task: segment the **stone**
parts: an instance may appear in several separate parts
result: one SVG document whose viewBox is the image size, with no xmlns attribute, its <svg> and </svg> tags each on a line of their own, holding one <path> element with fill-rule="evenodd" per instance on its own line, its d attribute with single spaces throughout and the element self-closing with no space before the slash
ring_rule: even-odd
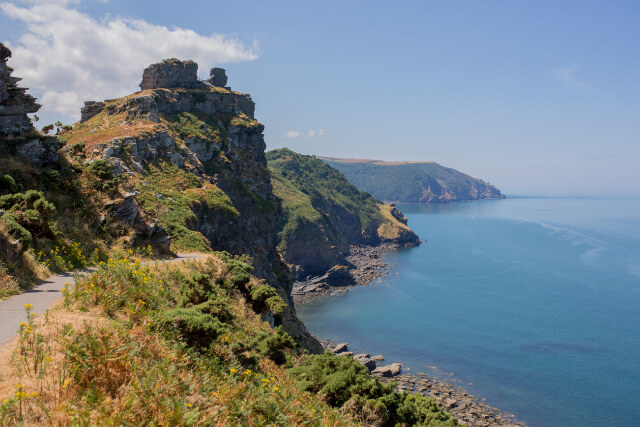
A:
<svg viewBox="0 0 640 427">
<path fill-rule="evenodd" d="M 35 166 L 42 167 L 48 164 L 53 164 L 59 160 L 58 150 L 60 147 L 59 141 L 54 137 L 41 137 L 31 139 L 25 142 L 19 143 L 15 146 L 15 151 L 17 155 L 29 159 Z"/>
<path fill-rule="evenodd" d="M 353 352 L 345 351 L 346 352 L 337 353 L 338 356 L 347 356 L 351 357 L 353 354 Z"/>
<path fill-rule="evenodd" d="M 337 354 L 344 352 L 346 352 L 348 349 L 348 343 L 342 343 L 335 346 L 332 351 Z"/>
<path fill-rule="evenodd" d="M 140 86 L 142 90 L 164 88 L 194 88 L 199 85 L 197 74 L 198 65 L 193 60 L 183 61 L 174 58 L 165 60 L 162 62 L 151 65 L 144 70 L 142 79 Z"/>
<path fill-rule="evenodd" d="M 123 219 L 127 225 L 133 227 L 135 220 L 138 215 L 138 210 L 136 200 L 132 197 L 126 197 L 124 201 L 115 207 L 115 215 Z"/>
<path fill-rule="evenodd" d="M 373 360 L 376 361 L 383 361 L 385 360 L 384 356 L 380 355 L 377 355 L 370 358 Z"/>
<path fill-rule="evenodd" d="M 375 368 L 372 372 L 372 374 L 381 376 L 382 377 L 393 377 L 399 375 L 401 372 L 401 367 L 402 365 L 398 363 L 395 363 L 390 365 L 382 366 Z"/>
<path fill-rule="evenodd" d="M 369 371 L 372 371 L 377 368 L 375 367 L 377 366 L 375 361 L 369 358 L 357 358 L 356 356 L 356 360 L 369 369 Z"/>
<path fill-rule="evenodd" d="M 226 70 L 221 68 L 215 67 L 210 70 L 210 77 L 206 81 L 214 86 L 219 87 L 225 87 L 228 79 L 226 75 Z"/>
<path fill-rule="evenodd" d="M 90 119 L 101 112 L 105 106 L 105 102 L 91 101 L 85 101 L 84 105 L 81 109 L 81 117 L 80 122 L 84 122 Z"/>
</svg>

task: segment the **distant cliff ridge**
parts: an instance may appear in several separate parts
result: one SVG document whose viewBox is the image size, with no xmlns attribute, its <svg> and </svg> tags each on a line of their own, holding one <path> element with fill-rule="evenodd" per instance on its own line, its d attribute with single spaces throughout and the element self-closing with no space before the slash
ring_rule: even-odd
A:
<svg viewBox="0 0 640 427">
<path fill-rule="evenodd" d="M 331 267 L 350 264 L 346 261 L 352 245 L 364 245 L 375 246 L 383 244 L 396 247 L 409 247 L 419 245 L 419 238 L 409 228 L 405 217 L 395 207 L 377 202 L 367 193 L 359 190 L 353 185 L 337 170 L 311 156 L 299 154 L 284 148 L 266 153 L 273 186 L 274 194 L 283 200 L 283 214 L 280 220 L 278 239 L 278 246 L 286 261 L 291 267 L 297 279 L 325 274 Z"/>
<path fill-rule="evenodd" d="M 474 178 L 454 169 L 445 167 L 433 162 L 404 161 L 392 162 L 364 159 L 345 159 L 325 157 L 319 157 L 326 163 L 343 173 L 349 181 L 361 190 L 369 193 L 378 200 L 392 202 L 419 203 L 443 203 L 455 201 L 464 201 L 484 199 L 501 199 L 505 197 L 498 188 L 480 179 Z"/>
</svg>

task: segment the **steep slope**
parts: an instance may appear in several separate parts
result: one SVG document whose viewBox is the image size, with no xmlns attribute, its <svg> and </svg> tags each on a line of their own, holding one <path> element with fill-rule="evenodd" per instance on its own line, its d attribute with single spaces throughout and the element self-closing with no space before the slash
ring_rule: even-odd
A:
<svg viewBox="0 0 640 427">
<path fill-rule="evenodd" d="M 418 245 L 420 239 L 406 226 L 406 220 L 400 212 L 392 206 L 378 203 L 368 194 L 357 189 L 337 170 L 310 156 L 301 155 L 284 148 L 268 152 L 267 157 L 275 193 L 283 202 L 283 215 L 280 220 L 278 246 L 288 264 L 295 266 L 298 278 L 323 274 L 336 265 L 343 265 L 352 245 L 370 245 L 389 244 L 399 247 L 408 247 Z"/>
<path fill-rule="evenodd" d="M 62 159 L 53 166 L 69 176 L 63 183 L 73 184 L 82 197 L 66 201 L 67 207 L 54 203 L 48 218 L 53 220 L 46 233 L 39 232 L 44 226 L 31 228 L 47 242 L 35 245 L 26 241 L 21 249 L 45 247 L 44 255 L 58 256 L 58 241 L 64 238 L 55 226 L 66 220 L 87 231 L 88 236 L 98 233 L 103 255 L 110 252 L 115 244 L 136 251 L 152 246 L 157 252 L 222 250 L 248 257 L 258 276 L 268 281 L 289 304 L 282 314 L 282 324 L 288 332 L 314 351 L 320 351 L 320 346 L 308 333 L 296 316 L 290 296 L 291 280 L 276 248 L 280 208 L 278 200 L 273 194 L 264 152 L 263 126 L 253 118 L 255 106 L 250 96 L 219 86 L 227 82 L 222 69 L 213 69 L 208 80 L 200 81 L 197 77 L 197 66 L 194 62 L 172 59 L 150 66 L 143 72 L 142 91 L 123 98 L 85 103 L 80 122 L 59 132 Z M 9 206 L 18 223 L 28 224 L 25 215 L 35 217 L 33 206 L 37 195 L 24 196 L 15 201 L 11 192 L 0 202 Z M 86 243 L 82 232 L 74 234 L 77 240 L 65 240 L 64 245 L 71 248 L 79 241 Z M 52 217 L 55 208 L 65 209 L 66 218 Z M 42 180 L 32 177 L 30 186 L 43 186 Z M 13 176 L 25 175 L 16 167 L 11 167 Z M 66 189 L 62 186 L 57 191 L 62 201 Z M 30 161 L 16 154 L 17 162 Z M 83 251 L 78 250 L 78 258 L 85 259 Z M 58 179 L 61 173 L 51 172 Z"/>
<path fill-rule="evenodd" d="M 435 203 L 484 199 L 500 199 L 505 197 L 496 187 L 479 179 L 473 178 L 454 169 L 445 167 L 433 162 L 388 162 L 373 160 L 328 158 L 321 159 L 344 174 L 348 180 L 361 190 L 368 192 L 377 200 L 412 203 Z"/>
</svg>

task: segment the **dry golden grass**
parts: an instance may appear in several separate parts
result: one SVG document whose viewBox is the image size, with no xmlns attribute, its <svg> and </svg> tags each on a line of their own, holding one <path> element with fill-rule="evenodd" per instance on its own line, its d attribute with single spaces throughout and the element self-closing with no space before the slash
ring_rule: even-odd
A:
<svg viewBox="0 0 640 427">
<path fill-rule="evenodd" d="M 411 232 L 410 228 L 406 225 L 396 219 L 390 212 L 395 208 L 391 205 L 385 204 L 378 204 L 378 208 L 384 217 L 387 221 L 383 222 L 378 228 L 377 232 L 381 239 L 390 239 L 390 240 L 398 238 L 402 233 L 407 232 Z"/>
</svg>

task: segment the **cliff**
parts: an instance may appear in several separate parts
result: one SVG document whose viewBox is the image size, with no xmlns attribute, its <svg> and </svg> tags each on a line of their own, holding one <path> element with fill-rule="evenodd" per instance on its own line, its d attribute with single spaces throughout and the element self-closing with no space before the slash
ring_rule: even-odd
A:
<svg viewBox="0 0 640 427">
<path fill-rule="evenodd" d="M 377 202 L 369 194 L 357 189 L 339 171 L 312 157 L 299 154 L 285 148 L 268 152 L 267 157 L 274 187 L 274 192 L 283 202 L 283 214 L 279 223 L 278 246 L 288 264 L 292 266 L 296 279 L 321 275 L 336 265 L 349 265 L 345 259 L 350 253 L 350 245 L 376 245 L 387 244 L 399 247 L 417 246 L 420 239 L 406 226 L 406 219 L 395 207 Z"/>
<path fill-rule="evenodd" d="M 368 192 L 378 200 L 411 203 L 440 203 L 456 201 L 464 201 L 484 199 L 500 199 L 504 197 L 498 188 L 492 185 L 451 168 L 444 167 L 434 162 L 388 162 L 373 160 L 328 158 L 321 159 L 344 174 L 348 180 L 361 190 Z"/>
<path fill-rule="evenodd" d="M 45 180 L 38 180 L 31 174 L 25 176 L 24 169 L 7 164 L 7 172 L 25 188 L 38 188 L 59 210 L 49 218 L 50 230 L 44 233 L 20 214 L 14 220 L 34 237 L 24 241 L 24 249 L 30 246 L 44 258 L 56 259 L 55 249 L 82 241 L 86 247 L 100 246 L 104 254 L 115 244 L 136 250 L 151 246 L 157 252 L 208 252 L 220 250 L 249 259 L 256 275 L 273 286 L 289 305 L 277 319 L 289 333 L 310 349 L 318 352 L 321 348 L 297 319 L 290 296 L 291 283 L 288 272 L 277 251 L 277 228 L 281 211 L 278 200 L 273 194 L 264 151 L 263 127 L 254 117 L 255 106 L 250 96 L 221 86 L 227 80 L 223 69 L 212 69 L 210 79 L 200 81 L 197 77 L 197 66 L 194 62 L 170 59 L 144 69 L 141 91 L 122 98 L 84 103 L 81 122 L 60 132 L 57 140 L 63 145 L 61 162 L 54 165 L 57 191 Z M 62 186 L 74 186 L 77 197 L 72 202 L 59 192 Z M 6 208 L 22 212 L 19 204 L 7 199 Z M 71 234 L 57 233 L 62 222 L 71 222 L 67 228 Z M 85 229 L 87 237 L 78 235 L 78 229 Z"/>
</svg>

